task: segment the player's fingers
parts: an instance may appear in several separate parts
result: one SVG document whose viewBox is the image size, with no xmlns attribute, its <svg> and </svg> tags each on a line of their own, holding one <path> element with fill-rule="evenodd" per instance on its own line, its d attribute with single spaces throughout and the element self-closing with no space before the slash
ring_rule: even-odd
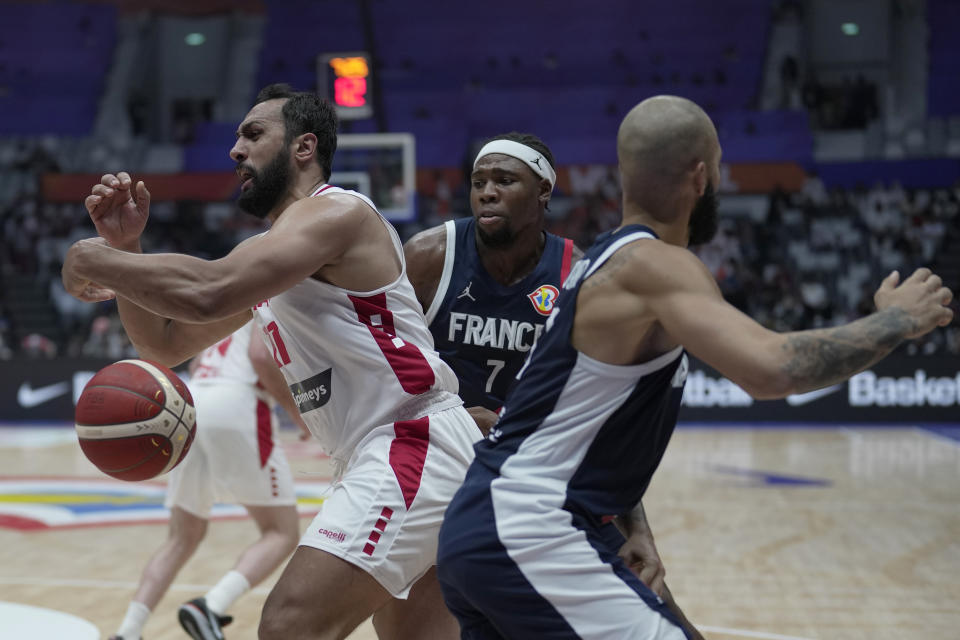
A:
<svg viewBox="0 0 960 640">
<path fill-rule="evenodd" d="M 91 190 L 91 195 L 98 196 L 100 197 L 102 201 L 106 201 L 108 202 L 116 195 L 117 191 L 109 187 L 102 185 L 97 185 Z"/>
<path fill-rule="evenodd" d="M 138 207 L 144 209 L 150 205 L 150 194 L 143 181 L 138 181 L 136 185 L 136 195 Z"/>
<path fill-rule="evenodd" d="M 900 275 L 898 271 L 894 270 L 882 281 L 880 289 L 885 290 L 890 290 L 896 288 L 900 280 Z"/>
<path fill-rule="evenodd" d="M 953 299 L 953 292 L 949 288 L 945 287 L 941 287 L 940 291 L 937 292 L 937 297 L 944 306 L 949 305 Z"/>
<path fill-rule="evenodd" d="M 102 200 L 102 197 L 98 195 L 90 195 L 84 200 L 84 204 L 86 209 L 93 219 L 98 219 L 102 214 L 97 215 L 96 210 L 98 206 Z"/>
<path fill-rule="evenodd" d="M 657 577 L 657 567 L 638 563 L 634 565 L 642 582 L 650 586 L 651 582 Z"/>
<path fill-rule="evenodd" d="M 907 280 L 919 282 L 924 282 L 931 276 L 932 272 L 929 268 L 921 267 L 916 270 Z"/>
<path fill-rule="evenodd" d="M 101 178 L 101 184 L 112 188 L 119 185 L 119 181 L 114 174 L 104 174 Z"/>
<path fill-rule="evenodd" d="M 658 595 L 661 595 L 664 582 L 664 576 L 660 566 L 648 566 L 634 565 L 634 568 L 637 573 L 640 580 Z"/>
<path fill-rule="evenodd" d="M 954 316 L 954 312 L 950 308 L 944 307 L 941 311 L 941 316 L 938 321 L 938 326 L 946 326 L 950 324 L 953 320 Z"/>
<path fill-rule="evenodd" d="M 928 288 L 929 290 L 934 292 L 938 290 L 942 285 L 942 281 L 941 277 L 933 273 L 924 283 Z"/>
<path fill-rule="evenodd" d="M 99 302 L 109 300 L 115 298 L 116 296 L 115 292 L 106 288 L 91 284 L 84 289 L 81 295 L 81 299 L 88 302 Z"/>
<path fill-rule="evenodd" d="M 122 171 L 117 174 L 120 188 L 125 189 L 129 189 L 132 182 L 130 175 L 126 172 Z"/>
<path fill-rule="evenodd" d="M 656 577 L 650 585 L 649 584 L 651 590 L 659 597 L 664 597 L 665 587 L 665 580 L 660 576 Z"/>
</svg>

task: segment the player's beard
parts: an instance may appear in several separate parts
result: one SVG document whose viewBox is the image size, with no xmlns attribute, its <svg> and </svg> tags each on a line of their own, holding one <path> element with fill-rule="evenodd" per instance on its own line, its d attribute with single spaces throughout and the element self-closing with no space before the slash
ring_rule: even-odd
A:
<svg viewBox="0 0 960 640">
<path fill-rule="evenodd" d="M 718 226 L 718 202 L 712 183 L 708 182 L 703 193 L 697 200 L 692 210 L 688 226 L 689 232 L 688 246 L 695 246 L 708 243 L 715 236 Z"/>
<path fill-rule="evenodd" d="M 260 172 L 246 165 L 242 165 L 244 169 L 252 174 L 252 184 L 247 190 L 242 191 L 237 201 L 237 205 L 243 210 L 261 219 L 265 218 L 270 213 L 280 200 L 289 186 L 290 174 L 290 162 L 285 145 L 276 155 Z"/>
<path fill-rule="evenodd" d="M 514 244 L 515 236 L 513 229 L 507 223 L 492 232 L 485 231 L 478 223 L 476 226 L 476 233 L 479 241 L 485 246 L 491 249 L 504 249 Z"/>
</svg>

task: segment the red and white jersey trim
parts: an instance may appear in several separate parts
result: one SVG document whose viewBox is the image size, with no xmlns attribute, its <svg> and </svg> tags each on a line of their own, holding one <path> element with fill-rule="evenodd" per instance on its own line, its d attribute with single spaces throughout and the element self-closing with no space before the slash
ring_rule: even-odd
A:
<svg viewBox="0 0 960 640">
<path fill-rule="evenodd" d="M 407 279 L 401 241 L 392 226 L 381 216 L 403 269 L 396 281 L 372 291 L 350 291 L 309 277 L 254 308 L 254 316 L 273 347 L 273 351 L 306 423 L 330 455 L 345 460 L 364 436 L 377 426 L 416 418 L 460 403 L 456 376 L 433 349 L 433 341 L 412 286 Z M 315 190 L 313 198 L 337 192 L 357 197 L 376 212 L 373 202 L 361 194 L 326 185 Z"/>
</svg>

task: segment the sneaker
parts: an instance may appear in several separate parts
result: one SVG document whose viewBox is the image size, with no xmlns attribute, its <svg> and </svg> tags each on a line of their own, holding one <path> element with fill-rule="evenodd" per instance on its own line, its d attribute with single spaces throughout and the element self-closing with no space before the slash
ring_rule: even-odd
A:
<svg viewBox="0 0 960 640">
<path fill-rule="evenodd" d="M 225 640 L 221 628 L 234 620 L 231 616 L 219 616 L 207 608 L 205 598 L 201 597 L 192 600 L 180 606 L 178 612 L 178 618 L 181 626 L 193 640 Z"/>
</svg>

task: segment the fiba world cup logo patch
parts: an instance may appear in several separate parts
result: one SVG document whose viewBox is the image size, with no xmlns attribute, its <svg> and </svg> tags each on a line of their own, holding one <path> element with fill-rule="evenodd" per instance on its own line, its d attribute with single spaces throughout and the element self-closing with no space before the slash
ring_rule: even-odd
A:
<svg viewBox="0 0 960 640">
<path fill-rule="evenodd" d="M 549 316 L 559 295 L 558 289 L 551 285 L 542 285 L 527 296 L 538 313 L 544 316 Z"/>
</svg>

